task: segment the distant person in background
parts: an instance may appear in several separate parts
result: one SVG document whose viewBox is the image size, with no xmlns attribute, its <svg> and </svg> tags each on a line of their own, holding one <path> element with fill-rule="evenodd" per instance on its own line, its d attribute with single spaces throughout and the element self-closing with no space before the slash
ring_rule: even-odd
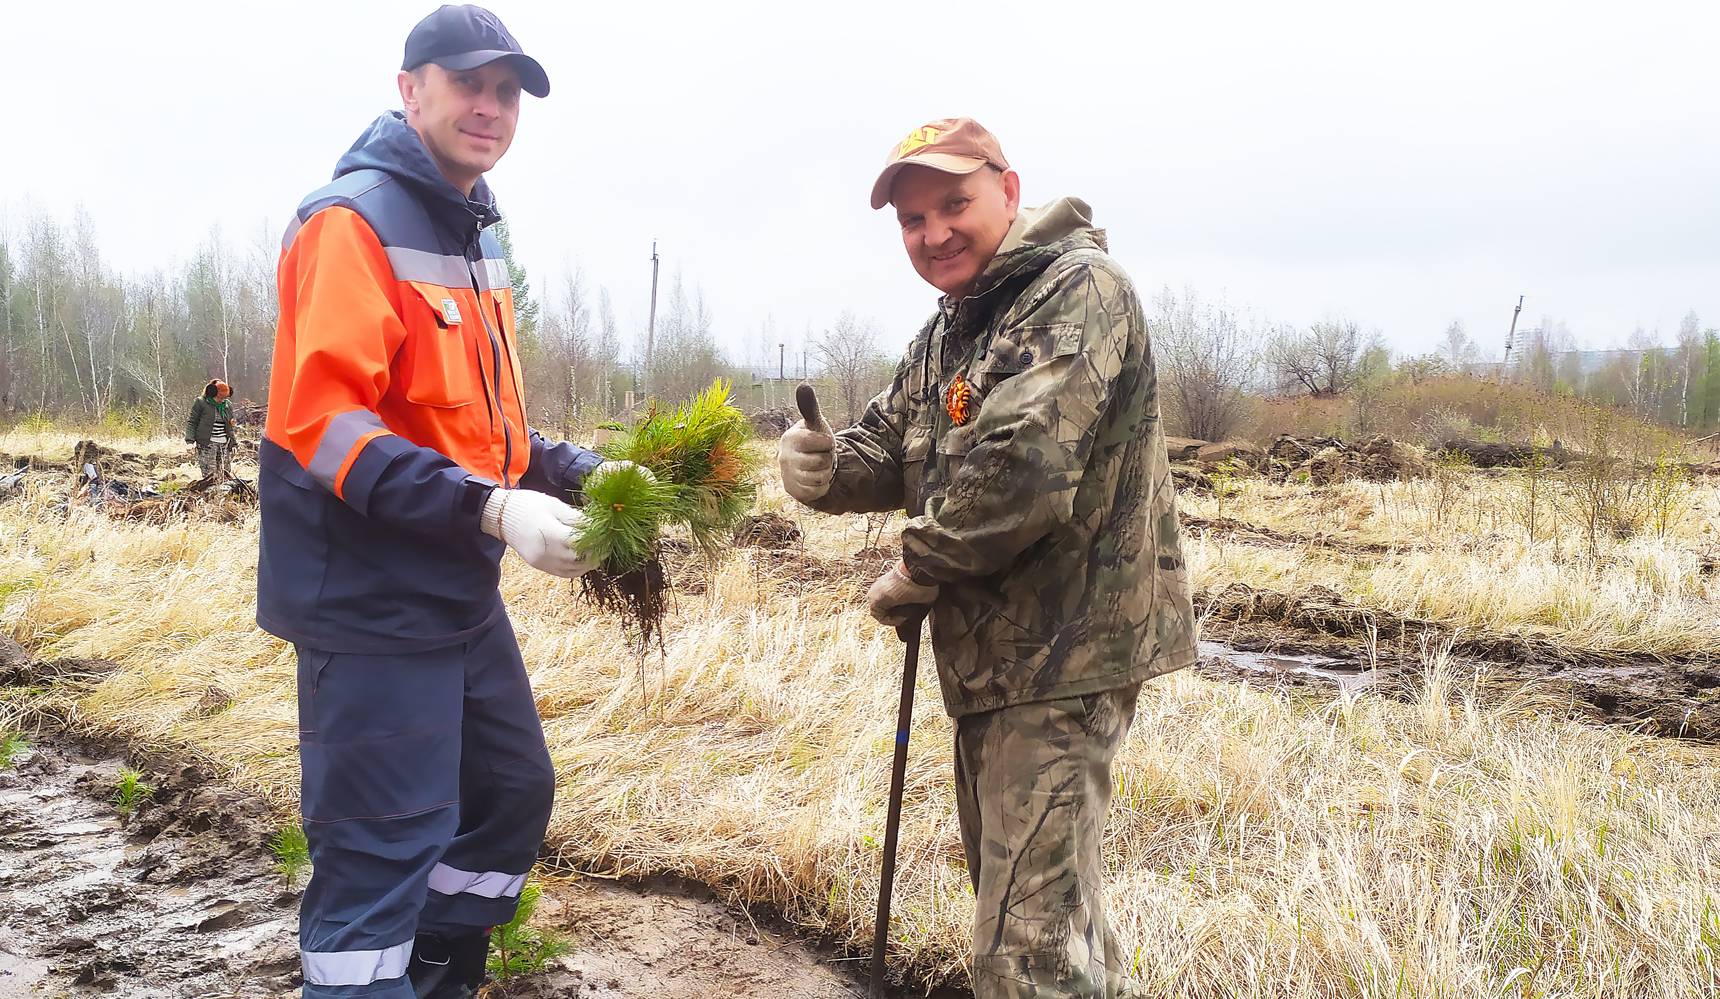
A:
<svg viewBox="0 0 1720 999">
<path fill-rule="evenodd" d="M 215 479 L 223 482 L 231 477 L 231 463 L 233 446 L 236 441 L 236 428 L 232 418 L 229 400 L 232 394 L 231 386 L 219 379 L 213 379 L 205 387 L 202 395 L 194 401 L 186 423 L 185 436 L 186 442 L 195 444 L 198 464 L 203 479 Z"/>
</svg>

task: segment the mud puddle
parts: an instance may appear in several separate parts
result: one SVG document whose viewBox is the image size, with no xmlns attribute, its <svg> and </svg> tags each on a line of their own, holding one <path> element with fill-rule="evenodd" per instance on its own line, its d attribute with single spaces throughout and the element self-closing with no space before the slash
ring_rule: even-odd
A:
<svg viewBox="0 0 1720 999">
<path fill-rule="evenodd" d="M 121 780 L 121 762 L 60 746 L 34 744 L 18 754 L 0 782 L 0 999 L 103 995 L 117 997 L 270 997 L 292 995 L 298 961 L 293 943 L 297 898 L 273 867 L 265 846 L 273 822 L 259 802 L 205 783 L 194 769 L 142 777 L 153 790 L 127 814 L 113 800 Z"/>
<path fill-rule="evenodd" d="M 1199 669 L 1206 676 L 1280 688 L 1328 688 L 1334 686 L 1350 692 L 1359 692 L 1373 686 L 1378 677 L 1375 671 L 1355 661 L 1324 655 L 1246 651 L 1215 641 L 1201 640 L 1199 644 Z"/>
<path fill-rule="evenodd" d="M 1422 687 L 1424 641 L 1432 650 L 1450 642 L 1449 662 L 1460 681 L 1471 681 L 1484 700 L 1504 700 L 1530 692 L 1545 709 L 1599 724 L 1631 726 L 1652 735 L 1720 743 L 1720 666 L 1710 657 L 1674 659 L 1563 648 L 1538 640 L 1454 635 L 1429 625 L 1380 627 L 1373 643 L 1352 629 L 1317 623 L 1258 620 L 1209 621 L 1205 630 L 1217 640 L 1202 640 L 1197 670 L 1209 678 L 1281 690 L 1327 695 L 1337 687 L 1402 699 L 1414 697 Z"/>
<path fill-rule="evenodd" d="M 81 999 L 97 995 L 125 999 L 283 999 L 298 996 L 297 917 L 300 890 L 289 887 L 266 844 L 279 824 L 257 798 L 208 781 L 194 768 L 140 767 L 153 791 L 128 814 L 113 802 L 124 762 L 50 738 L 30 743 L 0 775 L 0 999 Z M 487 987 L 484 999 L 646 999 L 760 999 L 791 996 L 818 999 L 864 997 L 864 960 L 847 959 L 715 899 L 698 887 L 663 881 L 631 885 L 590 878 L 546 877 L 534 925 L 560 933 L 572 947 L 538 973 Z M 939 991 L 939 999 L 956 999 L 969 993 Z"/>
</svg>

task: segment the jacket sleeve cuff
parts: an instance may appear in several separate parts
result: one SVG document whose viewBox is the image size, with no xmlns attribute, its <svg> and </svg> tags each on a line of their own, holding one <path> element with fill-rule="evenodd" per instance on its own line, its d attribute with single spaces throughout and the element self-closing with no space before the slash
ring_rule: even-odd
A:
<svg viewBox="0 0 1720 999">
<path fill-rule="evenodd" d="M 368 442 L 344 477 L 343 500 L 362 515 L 428 533 L 448 532 L 455 537 L 478 533 L 485 498 L 497 483 L 471 474 L 438 452 L 417 446 L 393 434 L 383 434 Z"/>
<path fill-rule="evenodd" d="M 534 430 L 531 437 L 532 449 L 530 465 L 519 481 L 519 486 L 545 493 L 568 502 L 573 502 L 572 494 L 578 491 L 585 477 L 605 460 L 602 454 L 565 442 L 552 445 Z"/>
</svg>

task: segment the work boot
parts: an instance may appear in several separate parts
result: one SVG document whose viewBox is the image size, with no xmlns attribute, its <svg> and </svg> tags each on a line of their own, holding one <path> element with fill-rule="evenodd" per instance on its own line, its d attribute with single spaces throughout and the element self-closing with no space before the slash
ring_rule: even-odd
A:
<svg viewBox="0 0 1720 999">
<path fill-rule="evenodd" d="M 416 935 L 413 952 L 408 968 L 408 977 L 418 999 L 472 999 L 484 983 L 490 931 L 485 930 L 454 937 L 425 932 Z"/>
</svg>

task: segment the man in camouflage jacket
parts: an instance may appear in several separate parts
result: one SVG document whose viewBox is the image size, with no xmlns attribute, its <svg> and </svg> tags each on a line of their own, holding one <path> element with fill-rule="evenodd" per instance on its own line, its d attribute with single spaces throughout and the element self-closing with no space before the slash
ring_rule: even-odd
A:
<svg viewBox="0 0 1720 999">
<path fill-rule="evenodd" d="M 907 510 L 902 559 L 867 594 L 875 618 L 892 625 L 927 604 L 944 705 L 956 720 L 958 813 L 976 897 L 973 975 L 977 997 L 1110 997 L 1122 994 L 1126 960 L 1105 925 L 1100 848 L 1115 754 L 1128 731 L 1141 682 L 1194 661 L 1196 636 L 1146 328 L 1138 295 L 1078 199 L 1062 199 L 1037 210 L 1019 208 L 1019 180 L 991 135 L 970 119 L 946 119 L 923 126 L 892 149 L 872 195 L 873 208 L 895 205 L 911 262 L 944 295 L 883 393 L 873 400 L 858 424 L 835 435 L 798 424 L 783 437 L 779 458 L 789 494 L 824 513 Z"/>
</svg>

